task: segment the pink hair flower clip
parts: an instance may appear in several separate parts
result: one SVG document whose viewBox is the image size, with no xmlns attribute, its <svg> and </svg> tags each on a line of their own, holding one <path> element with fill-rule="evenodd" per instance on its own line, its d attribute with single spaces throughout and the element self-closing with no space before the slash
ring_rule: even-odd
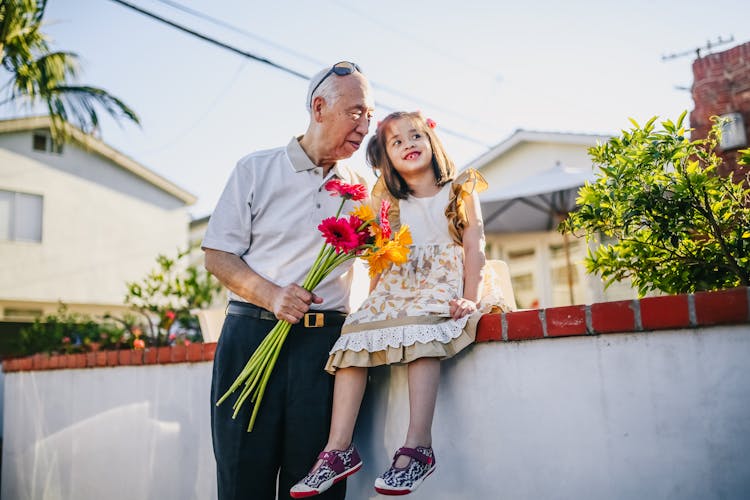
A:
<svg viewBox="0 0 750 500">
<path fill-rule="evenodd" d="M 435 129 L 437 124 L 436 123 L 433 119 L 429 118 L 428 117 L 425 121 L 428 127 L 432 129 Z"/>
</svg>

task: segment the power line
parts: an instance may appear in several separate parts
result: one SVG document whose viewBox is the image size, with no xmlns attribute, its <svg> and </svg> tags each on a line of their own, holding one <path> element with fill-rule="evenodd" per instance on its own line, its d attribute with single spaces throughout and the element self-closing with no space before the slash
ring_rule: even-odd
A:
<svg viewBox="0 0 750 500">
<path fill-rule="evenodd" d="M 110 0 L 136 11 L 146 16 L 159 21 L 191 35 L 230 51 L 243 56 L 271 66 L 303 79 L 309 80 L 309 77 L 292 69 L 251 53 L 227 44 L 176 23 L 123 0 Z"/>
<path fill-rule="evenodd" d="M 157 147 L 136 153 L 140 155 L 150 155 L 161 151 L 171 147 L 186 136 L 214 110 L 216 105 L 225 97 L 230 88 L 234 85 L 247 63 L 248 62 L 243 60 L 230 80 L 221 90 L 212 101 L 187 127 L 185 127 L 178 133 L 168 140 Z"/>
<path fill-rule="evenodd" d="M 258 62 L 269 65 L 273 67 L 308 81 L 311 77 L 304 74 L 260 56 L 251 53 L 215 39 L 160 16 L 123 0 L 111 0 L 111 1 L 136 11 L 148 17 L 168 25 L 174 28 L 198 38 L 202 40 Z M 474 138 L 441 126 L 441 130 L 445 133 L 464 140 L 470 142 L 477 144 L 489 149 L 491 146 Z M 375 105 L 390 111 L 395 111 L 395 108 L 386 105 L 381 102 L 376 100 Z"/>
<path fill-rule="evenodd" d="M 494 75 L 485 68 L 472 63 L 464 58 L 461 58 L 454 54 L 447 53 L 444 49 L 439 49 L 431 45 L 426 43 L 412 34 L 414 30 L 408 31 L 402 31 L 375 18 L 368 12 L 353 6 L 351 2 L 347 2 L 339 0 L 331 0 L 335 3 L 347 10 L 374 24 L 378 25 L 406 39 L 417 43 L 424 49 L 428 50 L 436 54 L 443 59 L 449 57 L 463 65 L 490 78 L 495 82 L 502 81 L 500 75 Z"/>
<path fill-rule="evenodd" d="M 267 39 L 197 10 L 183 5 L 172 0 L 154 0 L 158 2 L 206 21 L 261 42 L 281 51 L 321 67 L 326 64 L 309 56 Z M 373 87 L 391 94 L 395 96 L 407 99 L 426 106 L 437 111 L 445 112 L 469 121 L 477 123 L 477 119 L 425 100 L 371 80 L 370 82 Z M 467 140 L 474 140 L 470 138 L 462 137 Z M 483 125 L 490 126 L 484 122 Z M 348 10 L 353 10 L 350 6 Z"/>
<path fill-rule="evenodd" d="M 209 22 L 263 43 L 281 51 L 315 64 L 322 67 L 326 64 L 316 60 L 305 54 L 301 53 L 255 34 L 219 19 L 171 0 L 156 0 L 156 1 Z"/>
</svg>

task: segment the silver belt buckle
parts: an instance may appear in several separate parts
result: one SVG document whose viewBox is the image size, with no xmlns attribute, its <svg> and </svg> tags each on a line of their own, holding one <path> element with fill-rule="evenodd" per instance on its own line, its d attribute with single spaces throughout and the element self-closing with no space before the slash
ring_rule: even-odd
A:
<svg viewBox="0 0 750 500">
<path fill-rule="evenodd" d="M 304 318 L 304 326 L 307 328 L 316 328 L 323 327 L 325 322 L 324 321 L 324 313 L 305 313 Z M 314 320 L 311 322 L 311 318 Z"/>
</svg>

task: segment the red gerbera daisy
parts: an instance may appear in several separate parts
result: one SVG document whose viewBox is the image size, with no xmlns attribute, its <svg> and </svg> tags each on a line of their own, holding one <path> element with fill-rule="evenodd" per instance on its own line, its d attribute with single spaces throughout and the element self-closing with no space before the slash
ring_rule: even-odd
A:
<svg viewBox="0 0 750 500">
<path fill-rule="evenodd" d="M 360 222 L 358 218 L 354 217 L 349 217 L 356 220 L 352 221 L 343 218 L 339 218 L 331 217 L 323 220 L 318 227 L 327 243 L 334 247 L 338 253 L 347 253 L 357 248 L 360 244 L 360 236 L 357 231 Z"/>
<path fill-rule="evenodd" d="M 332 196 L 338 195 L 346 199 L 350 199 L 354 201 L 359 201 L 365 199 L 367 196 L 367 188 L 361 184 L 347 184 L 338 179 L 334 179 L 326 183 L 325 189 L 332 192 Z"/>
</svg>

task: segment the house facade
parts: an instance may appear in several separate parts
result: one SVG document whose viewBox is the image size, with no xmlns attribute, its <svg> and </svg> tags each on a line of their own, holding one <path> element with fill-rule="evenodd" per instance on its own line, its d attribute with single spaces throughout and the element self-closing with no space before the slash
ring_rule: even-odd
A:
<svg viewBox="0 0 750 500">
<path fill-rule="evenodd" d="M 56 311 L 61 301 L 72 311 L 97 316 L 125 311 L 126 282 L 139 280 L 155 266 L 156 256 L 161 253 L 171 255 L 188 244 L 190 216 L 186 208 L 197 200 L 194 196 L 97 139 L 71 128 L 72 141 L 61 146 L 55 145 L 51 139 L 47 116 L 0 121 L 0 324 L 7 329 Z"/>
<path fill-rule="evenodd" d="M 602 135 L 518 130 L 509 137 L 481 156 L 469 163 L 466 167 L 478 169 L 487 180 L 490 187 L 480 198 L 486 229 L 487 246 L 486 251 L 488 258 L 504 260 L 509 266 L 514 293 L 519 308 L 551 307 L 632 298 L 637 296 L 627 282 L 616 283 L 605 290 L 599 277 L 587 274 L 583 262 L 588 251 L 585 239 L 562 235 L 555 229 L 560 217 L 549 216 L 549 223 L 545 226 L 493 231 L 493 225 L 500 227 L 503 217 L 523 217 L 544 208 L 538 205 L 551 201 L 556 188 L 548 177 L 564 171 L 577 172 L 580 177 L 593 176 L 593 166 L 588 154 L 588 148 L 608 140 L 610 136 Z M 527 215 L 521 210 L 499 214 L 487 197 L 507 186 L 523 186 L 528 185 L 528 192 L 542 193 L 543 202 L 537 200 L 525 205 L 519 198 L 516 208 L 526 206 Z M 584 185 L 582 181 L 574 187 L 561 185 L 559 189 L 564 191 L 572 205 L 578 187 Z"/>
</svg>

